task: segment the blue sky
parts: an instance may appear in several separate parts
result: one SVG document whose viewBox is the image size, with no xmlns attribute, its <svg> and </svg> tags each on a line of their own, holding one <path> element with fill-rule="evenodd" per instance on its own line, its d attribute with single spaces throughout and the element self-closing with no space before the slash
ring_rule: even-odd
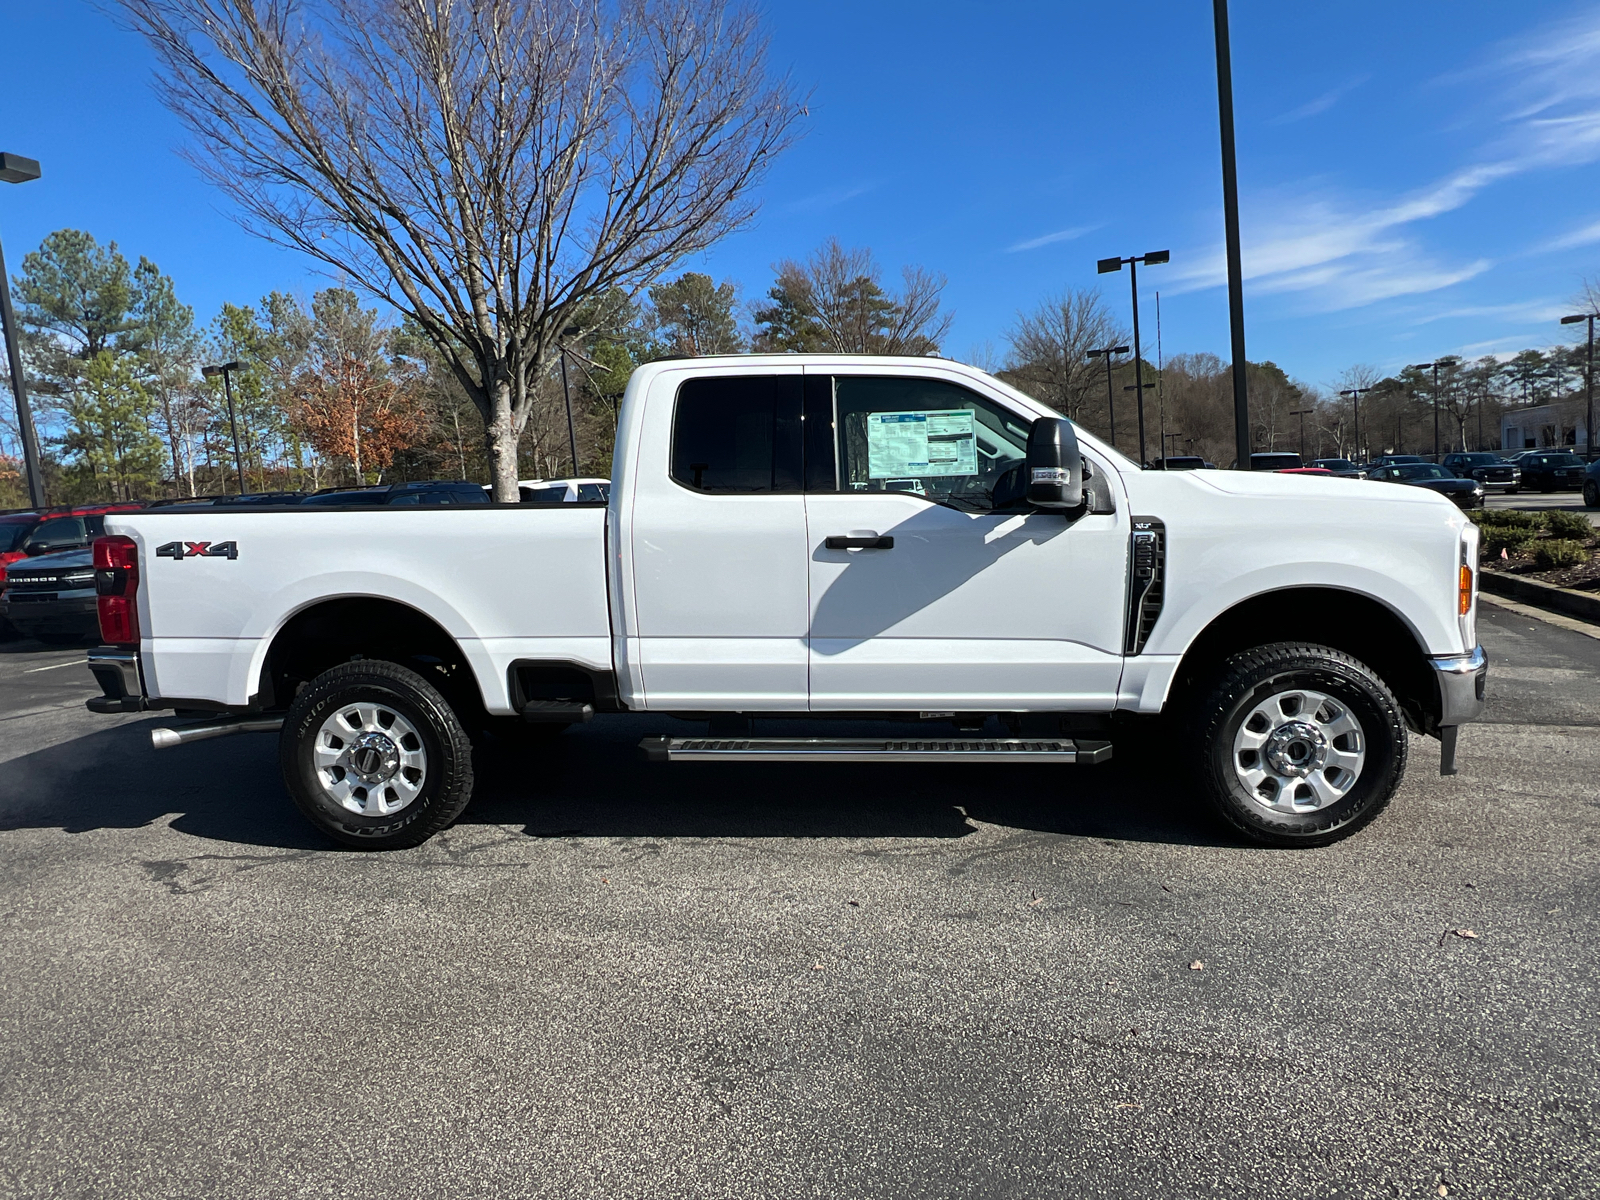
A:
<svg viewBox="0 0 1600 1200">
<path fill-rule="evenodd" d="M 957 357 L 1002 353 L 1015 312 L 1062 288 L 1100 285 L 1125 321 L 1127 275 L 1096 278 L 1096 258 L 1170 248 L 1173 262 L 1142 274 L 1147 334 L 1154 341 L 1152 292 L 1162 290 L 1163 349 L 1228 352 L 1210 4 L 1197 0 L 1092 4 L 785 1 L 766 5 L 774 63 L 811 97 L 804 137 L 768 175 L 758 223 L 687 266 L 739 281 L 747 298 L 760 297 L 777 259 L 803 256 L 827 237 L 873 248 L 891 278 L 913 261 L 945 274 L 956 322 L 946 350 Z M 1325 386 L 1358 361 L 1385 369 L 1446 353 L 1481 354 L 1555 343 L 1585 276 L 1600 277 L 1600 4 L 1486 0 L 1285 3 L 1234 0 L 1232 18 L 1250 358 L 1274 360 L 1299 379 Z M 0 190 L 0 227 L 11 270 L 53 228 L 76 225 L 160 264 L 203 321 L 225 300 L 248 303 L 274 287 L 308 292 L 325 283 L 301 257 L 250 238 L 229 220 L 220 200 L 174 152 L 183 134 L 152 96 L 145 47 L 83 0 L 0 0 L 0 38 L 8 65 L 0 105 L 0 148 L 43 160 L 43 180 Z"/>
</svg>

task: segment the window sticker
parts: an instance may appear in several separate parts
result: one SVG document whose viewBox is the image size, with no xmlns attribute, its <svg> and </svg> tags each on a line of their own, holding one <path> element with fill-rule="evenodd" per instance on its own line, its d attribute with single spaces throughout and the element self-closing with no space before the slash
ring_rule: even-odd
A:
<svg viewBox="0 0 1600 1200">
<path fill-rule="evenodd" d="M 975 412 L 969 409 L 867 413 L 869 476 L 873 480 L 937 476 L 969 476 L 978 474 L 975 435 Z"/>
</svg>

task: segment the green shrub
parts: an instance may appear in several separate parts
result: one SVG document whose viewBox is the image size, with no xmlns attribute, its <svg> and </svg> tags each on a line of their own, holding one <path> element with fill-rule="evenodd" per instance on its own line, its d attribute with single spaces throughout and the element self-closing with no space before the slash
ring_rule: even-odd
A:
<svg viewBox="0 0 1600 1200">
<path fill-rule="evenodd" d="M 1485 557 L 1498 558 L 1502 549 L 1513 555 L 1530 552 L 1535 542 L 1525 531 L 1518 529 L 1486 529 L 1483 534 L 1481 554 Z"/>
<path fill-rule="evenodd" d="M 1587 562 L 1590 556 L 1588 551 L 1580 542 L 1570 539 L 1555 538 L 1542 540 L 1536 543 L 1534 549 L 1535 560 L 1540 567 L 1545 569 L 1576 566 Z"/>
<path fill-rule="evenodd" d="M 1553 538 L 1570 539 L 1583 542 L 1595 537 L 1595 529 L 1584 514 L 1557 510 L 1545 513 L 1545 525 L 1548 532 Z"/>
<path fill-rule="evenodd" d="M 1487 534 L 1492 530 L 1518 530 L 1524 536 L 1532 534 L 1543 525 L 1546 514 L 1511 510 L 1482 510 L 1473 518 Z"/>
</svg>

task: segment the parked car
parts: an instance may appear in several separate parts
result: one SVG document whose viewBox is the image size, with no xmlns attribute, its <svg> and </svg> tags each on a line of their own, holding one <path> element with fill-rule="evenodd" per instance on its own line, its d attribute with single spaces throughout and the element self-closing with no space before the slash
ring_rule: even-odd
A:
<svg viewBox="0 0 1600 1200">
<path fill-rule="evenodd" d="M 0 517 L 0 586 L 4 583 L 9 564 L 27 557 L 87 546 L 102 532 L 103 524 L 90 519 L 115 511 L 130 511 L 144 506 L 138 501 L 115 504 L 75 506 L 16 512 Z"/>
<path fill-rule="evenodd" d="M 1213 469 L 1213 465 L 1199 456 L 1189 456 L 1172 456 L 1154 459 L 1150 465 L 1152 469 L 1163 470 L 1182 470 Z"/>
<path fill-rule="evenodd" d="M 1587 466 L 1582 491 L 1585 507 L 1595 508 L 1600 507 L 1600 457 L 1591 461 Z"/>
<path fill-rule="evenodd" d="M 1250 471 L 1279 471 L 1303 468 L 1305 464 L 1298 453 L 1272 452 L 1259 452 L 1250 454 Z"/>
<path fill-rule="evenodd" d="M 1319 458 L 1313 460 L 1310 465 L 1325 470 L 1334 476 L 1363 479 L 1367 477 L 1367 471 L 1349 459 L 1343 458 Z"/>
<path fill-rule="evenodd" d="M 91 644 L 98 641 L 99 630 L 92 548 L 80 548 L 40 555 L 12 565 L 0 596 L 0 620 L 8 622 L 17 634 L 53 644 Z"/>
<path fill-rule="evenodd" d="M 1397 465 L 1378 468 L 1369 474 L 1369 479 L 1426 488 L 1445 496 L 1464 509 L 1483 506 L 1485 488 L 1479 481 L 1457 478 L 1442 466 L 1430 463 L 1404 463 Z"/>
<path fill-rule="evenodd" d="M 263 492 L 170 498 L 151 502 L 149 508 L 246 507 L 292 504 L 297 504 L 306 498 L 307 493 L 299 491 L 271 491 Z"/>
<path fill-rule="evenodd" d="M 605 503 L 609 501 L 610 480 L 597 478 L 572 478 L 568 479 L 518 481 L 518 485 L 521 503 L 530 504 L 588 503 Z"/>
<path fill-rule="evenodd" d="M 1390 454 L 1378 456 L 1370 461 L 1367 466 L 1370 478 L 1372 468 L 1398 466 L 1396 465 L 1428 463 L 1430 460 L 1419 455 Z"/>
<path fill-rule="evenodd" d="M 448 826 L 472 798 L 473 736 L 637 714 L 717 722 L 720 735 L 649 736 L 640 747 L 653 762 L 982 763 L 995 793 L 1032 785 L 1005 764 L 1034 763 L 1083 770 L 1110 758 L 1114 713 L 1170 714 L 1191 722 L 1164 752 L 1179 795 L 1202 797 L 1239 833 L 1272 845 L 1324 845 L 1367 825 L 1402 784 L 1408 729 L 1440 738 L 1440 770 L 1454 773 L 1457 727 L 1482 714 L 1487 665 L 1475 628 L 1478 527 L 1424 488 L 1357 488 L 1340 479 L 1145 470 L 1003 381 L 944 358 L 757 355 L 647 363 L 634 370 L 621 405 L 612 504 L 519 505 L 429 514 L 364 507 L 296 512 L 163 509 L 119 518 L 95 547 L 106 646 L 89 655 L 99 713 L 178 708 L 228 714 L 151 735 L 159 748 L 237 733 L 276 731 L 285 783 L 299 810 L 335 841 L 374 850 L 418 845 Z M 904 724 L 894 737 L 764 737 L 750 722 L 867 713 Z"/>
<path fill-rule="evenodd" d="M 1312 476 L 1332 477 L 1334 473 L 1326 468 L 1312 466 L 1308 467 L 1282 468 L 1275 473 Z"/>
<path fill-rule="evenodd" d="M 1445 456 L 1440 464 L 1458 477 L 1475 479 L 1484 484 L 1486 491 L 1498 491 L 1514 495 L 1521 487 L 1521 471 L 1517 465 L 1507 461 L 1497 454 L 1488 452 L 1455 452 Z"/>
<path fill-rule="evenodd" d="M 421 481 L 344 489 L 323 489 L 297 502 L 302 505 L 320 507 L 380 506 L 447 506 L 478 505 L 490 503 L 481 485 L 463 481 Z"/>
<path fill-rule="evenodd" d="M 1538 451 L 1526 454 L 1519 461 L 1522 487 L 1543 492 L 1581 489 L 1585 474 L 1585 462 L 1574 453 L 1559 451 Z"/>
</svg>

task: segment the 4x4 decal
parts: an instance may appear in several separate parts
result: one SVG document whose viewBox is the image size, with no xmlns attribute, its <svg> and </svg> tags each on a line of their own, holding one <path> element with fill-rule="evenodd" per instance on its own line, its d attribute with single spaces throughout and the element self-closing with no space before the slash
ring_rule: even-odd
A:
<svg viewBox="0 0 1600 1200">
<path fill-rule="evenodd" d="M 168 557 L 178 561 L 188 557 L 222 557 L 233 560 L 239 557 L 236 542 L 230 540 L 222 543 L 173 541 L 159 546 L 155 551 L 156 557 Z"/>
</svg>

